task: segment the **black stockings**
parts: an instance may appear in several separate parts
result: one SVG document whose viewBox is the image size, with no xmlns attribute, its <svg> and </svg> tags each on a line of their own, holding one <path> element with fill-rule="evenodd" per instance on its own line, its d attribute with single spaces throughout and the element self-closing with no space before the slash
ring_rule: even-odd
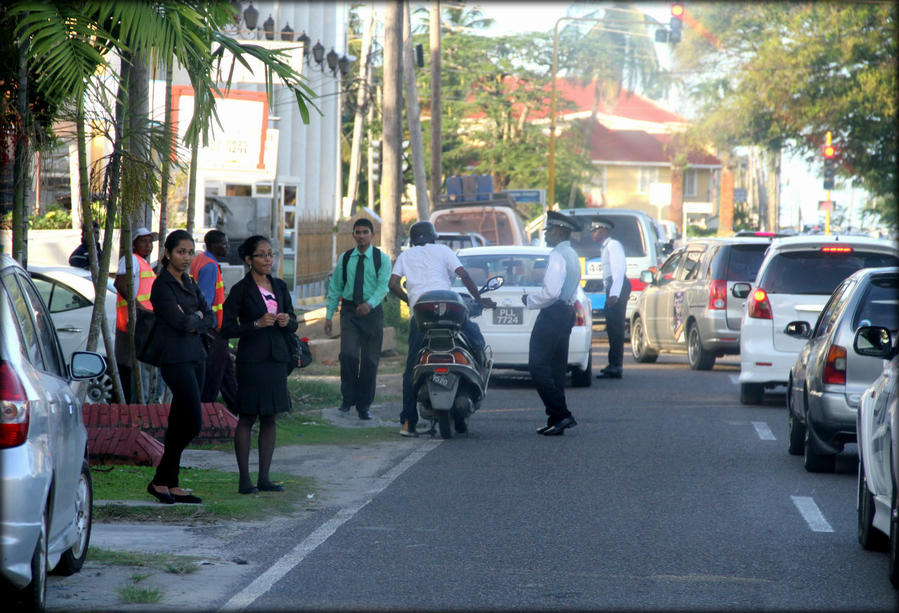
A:
<svg viewBox="0 0 899 613">
<path fill-rule="evenodd" d="M 251 430 L 256 418 L 256 415 L 240 415 L 235 432 L 235 451 L 239 472 L 239 489 L 247 489 L 253 486 L 249 473 L 249 455 L 251 443 Z M 275 445 L 276 433 L 276 419 L 274 415 L 259 416 L 260 424 L 260 430 L 258 438 L 259 465 L 257 485 L 267 485 L 271 483 L 269 473 Z"/>
</svg>

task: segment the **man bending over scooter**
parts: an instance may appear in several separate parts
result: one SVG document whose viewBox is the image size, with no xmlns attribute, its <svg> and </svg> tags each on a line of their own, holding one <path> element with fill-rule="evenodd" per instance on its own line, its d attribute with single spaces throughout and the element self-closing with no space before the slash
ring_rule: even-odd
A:
<svg viewBox="0 0 899 613">
<path fill-rule="evenodd" d="M 432 222 L 420 221 L 410 227 L 410 240 L 412 247 L 400 254 L 392 270 L 388 285 L 391 292 L 409 305 L 411 313 L 415 304 L 425 292 L 436 290 L 452 290 L 452 283 L 457 275 L 472 297 L 486 308 L 493 308 L 497 305 L 491 298 L 481 298 L 478 288 L 453 251 L 445 245 L 436 243 L 437 234 Z M 402 381 L 403 395 L 403 406 L 400 418 L 402 423 L 400 435 L 410 437 L 416 435 L 415 429 L 418 419 L 417 400 L 413 392 L 412 372 L 424 339 L 413 317 L 410 324 L 407 361 Z M 469 319 L 461 329 L 479 360 L 484 359 L 485 341 L 477 324 Z M 406 276 L 406 291 L 402 288 L 401 279 Z"/>
</svg>

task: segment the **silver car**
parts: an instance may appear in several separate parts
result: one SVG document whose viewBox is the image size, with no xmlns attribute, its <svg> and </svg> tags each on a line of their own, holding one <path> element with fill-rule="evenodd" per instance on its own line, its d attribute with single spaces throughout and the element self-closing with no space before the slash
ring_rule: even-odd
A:
<svg viewBox="0 0 899 613">
<path fill-rule="evenodd" d="M 11 591 L 21 610 L 42 610 L 46 600 L 46 578 L 48 570 L 54 568 L 62 574 L 71 574 L 80 569 L 86 557 L 91 529 L 92 490 L 87 447 L 87 433 L 82 417 L 82 403 L 71 386 L 73 380 L 90 380 L 106 371 L 105 359 L 100 354 L 79 351 L 72 354 L 71 365 L 67 364 L 48 310 L 26 271 L 7 255 L 0 254 L 0 458 L 0 494 L 2 553 L 0 580 L 4 592 Z"/>
<path fill-rule="evenodd" d="M 863 326 L 880 326 L 895 332 L 899 327 L 899 267 L 864 268 L 849 276 L 838 285 L 820 313 L 813 328 L 804 320 L 795 320 L 786 325 L 785 334 L 800 339 L 808 339 L 797 356 L 789 373 L 787 396 L 789 427 L 788 451 L 795 455 L 803 454 L 805 469 L 810 472 L 833 472 L 835 464 L 835 458 L 845 444 L 856 442 L 856 425 L 859 402 L 863 393 L 882 372 L 882 359 L 852 352 L 856 331 Z"/>
</svg>

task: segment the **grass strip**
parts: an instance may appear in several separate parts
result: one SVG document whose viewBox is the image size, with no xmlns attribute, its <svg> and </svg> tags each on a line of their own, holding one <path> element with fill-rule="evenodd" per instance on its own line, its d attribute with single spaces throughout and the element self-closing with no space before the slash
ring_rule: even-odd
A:
<svg viewBox="0 0 899 613">
<path fill-rule="evenodd" d="M 143 552 L 136 552 L 116 551 L 99 548 L 91 547 L 89 551 L 89 560 L 109 566 L 125 566 L 152 569 L 172 574 L 183 575 L 195 572 L 199 569 L 197 563 L 205 558 L 198 557 L 151 553 Z M 136 584 L 151 575 L 144 573 L 136 573 L 130 578 Z"/>
<path fill-rule="evenodd" d="M 157 588 L 151 586 L 129 585 L 116 588 L 116 592 L 122 601 L 131 604 L 151 604 L 159 602 L 162 597 L 162 592 Z"/>
</svg>

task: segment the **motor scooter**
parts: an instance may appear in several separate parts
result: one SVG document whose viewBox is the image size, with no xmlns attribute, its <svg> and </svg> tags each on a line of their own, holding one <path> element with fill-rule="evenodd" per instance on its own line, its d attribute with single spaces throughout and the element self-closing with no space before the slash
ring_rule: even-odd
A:
<svg viewBox="0 0 899 613">
<path fill-rule="evenodd" d="M 486 393 L 493 362 L 491 348 L 486 345 L 482 355 L 477 355 L 462 330 L 463 325 L 469 318 L 481 315 L 483 307 L 469 295 L 447 290 L 435 290 L 423 294 L 414 307 L 413 316 L 423 335 L 422 347 L 412 373 L 413 394 L 417 397 L 419 416 L 432 422 L 429 432 L 433 437 L 435 422 L 443 439 L 453 437 L 453 427 L 457 433 L 468 432 L 468 419 L 479 407 Z M 480 290 L 481 294 L 497 289 L 503 285 L 504 277 L 498 276 L 489 279 Z"/>
</svg>

